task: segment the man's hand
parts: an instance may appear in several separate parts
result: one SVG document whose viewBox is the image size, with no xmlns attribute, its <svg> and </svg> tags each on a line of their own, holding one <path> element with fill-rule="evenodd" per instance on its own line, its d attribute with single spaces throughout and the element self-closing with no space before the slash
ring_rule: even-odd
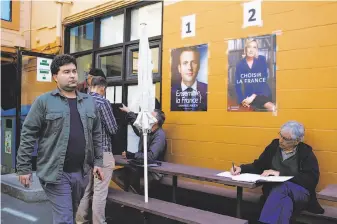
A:
<svg viewBox="0 0 337 224">
<path fill-rule="evenodd" d="M 269 176 L 279 176 L 280 174 L 280 172 L 279 171 L 271 170 L 266 170 L 260 175 L 262 176 L 266 176 L 264 177 Z"/>
<path fill-rule="evenodd" d="M 120 110 L 127 113 L 130 112 L 130 109 L 123 104 L 123 107 L 120 107 Z"/>
<path fill-rule="evenodd" d="M 124 151 L 122 152 L 122 156 L 125 160 L 127 158 L 126 155 L 126 151 Z"/>
<path fill-rule="evenodd" d="M 104 179 L 104 175 L 101 167 L 94 166 L 93 173 L 94 177 L 96 177 L 100 180 L 103 181 Z"/>
<path fill-rule="evenodd" d="M 241 172 L 241 167 L 235 166 L 234 167 L 234 171 L 232 166 L 230 170 L 231 175 L 239 175 Z"/>
<path fill-rule="evenodd" d="M 20 175 L 19 178 L 20 183 L 26 188 L 29 188 L 31 186 L 32 182 L 32 174 L 28 174 L 26 175 Z"/>
</svg>

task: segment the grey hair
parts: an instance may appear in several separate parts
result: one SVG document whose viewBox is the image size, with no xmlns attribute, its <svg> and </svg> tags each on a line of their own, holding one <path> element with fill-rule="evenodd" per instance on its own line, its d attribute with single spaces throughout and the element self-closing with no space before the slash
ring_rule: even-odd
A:
<svg viewBox="0 0 337 224">
<path fill-rule="evenodd" d="M 156 114 L 156 116 L 155 116 L 158 122 L 158 124 L 161 128 L 163 124 L 164 124 L 165 120 L 165 113 L 159 109 L 155 109 L 154 111 Z"/>
<path fill-rule="evenodd" d="M 294 140 L 298 140 L 303 141 L 304 139 L 305 130 L 303 125 L 300 123 L 296 121 L 289 121 L 284 124 L 283 124 L 281 128 L 281 132 L 288 131 L 291 133 L 291 138 Z"/>
</svg>

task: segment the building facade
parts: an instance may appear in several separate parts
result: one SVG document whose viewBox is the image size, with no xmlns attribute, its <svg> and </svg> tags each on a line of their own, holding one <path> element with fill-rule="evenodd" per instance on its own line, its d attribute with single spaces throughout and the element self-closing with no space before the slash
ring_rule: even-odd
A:
<svg viewBox="0 0 337 224">
<path fill-rule="evenodd" d="M 167 118 L 164 127 L 168 135 L 167 159 L 172 162 L 226 170 L 230 168 L 233 161 L 237 164 L 250 162 L 257 157 L 271 141 L 278 136 L 280 125 L 289 120 L 296 120 L 304 124 L 306 131 L 305 142 L 313 147 L 320 164 L 321 176 L 318 190 L 332 183 L 337 183 L 337 166 L 333 165 L 337 158 L 337 62 L 334 55 L 337 50 L 337 2 L 285 2 L 263 1 L 261 5 L 261 16 L 263 23 L 256 26 L 244 26 L 244 7 L 241 1 L 166 1 L 162 2 L 146 1 L 37 1 L 30 2 L 22 1 L 19 3 L 31 5 L 31 15 L 30 32 L 23 32 L 26 37 L 24 47 L 32 51 L 51 54 L 70 53 L 77 58 L 80 80 L 84 80 L 91 66 L 101 68 L 107 74 L 109 86 L 106 97 L 115 105 L 122 103 L 134 106 L 133 110 L 137 110 L 137 105 L 132 104 L 133 94 L 136 94 L 138 47 L 139 42 L 138 25 L 143 21 L 148 24 L 149 40 L 154 63 L 153 73 L 156 96 Z M 229 104 L 231 97 L 230 84 L 234 82 L 230 75 L 232 55 L 238 55 L 245 48 L 243 38 L 257 37 L 260 53 L 265 45 L 274 46 L 274 53 L 264 53 L 269 64 L 273 59 L 272 67 L 268 67 L 269 79 L 273 73 L 273 82 L 275 111 L 271 112 L 241 111 L 230 111 Z M 207 53 L 200 52 L 204 75 L 200 80 L 207 83 L 207 111 L 172 111 L 172 80 L 177 70 L 173 58 L 175 49 L 207 45 Z M 37 95 L 53 87 L 53 82 L 41 84 L 36 81 L 36 68 L 31 67 L 31 72 L 22 73 L 29 86 L 22 84 L 21 105 L 29 105 Z M 137 140 L 129 127 L 124 127 L 121 136 L 122 141 L 120 151 L 131 149 Z M 276 42 L 261 41 L 267 35 L 272 36 Z M 194 17 L 189 25 L 183 21 Z M 2 38 L 2 43 L 10 43 Z M 183 34 L 186 27 L 188 35 Z"/>
</svg>

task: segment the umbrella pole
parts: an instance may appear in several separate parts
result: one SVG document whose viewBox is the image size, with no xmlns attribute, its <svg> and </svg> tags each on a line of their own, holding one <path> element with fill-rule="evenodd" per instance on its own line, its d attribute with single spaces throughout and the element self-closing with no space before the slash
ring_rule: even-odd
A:
<svg viewBox="0 0 337 224">
<path fill-rule="evenodd" d="M 145 203 L 148 203 L 148 168 L 147 151 L 147 132 L 145 131 L 143 131 L 144 143 L 144 189 Z"/>
</svg>

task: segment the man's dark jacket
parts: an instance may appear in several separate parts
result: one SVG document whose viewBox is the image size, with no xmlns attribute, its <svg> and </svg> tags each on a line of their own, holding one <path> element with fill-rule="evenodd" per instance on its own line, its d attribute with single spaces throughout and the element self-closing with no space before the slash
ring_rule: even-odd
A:
<svg viewBox="0 0 337 224">
<path fill-rule="evenodd" d="M 304 143 L 300 142 L 297 147 L 298 159 L 298 166 L 299 173 L 293 177 L 290 181 L 299 185 L 307 189 L 310 193 L 310 200 L 308 205 L 307 210 L 314 213 L 320 214 L 324 213 L 324 209 L 320 206 L 317 200 L 315 190 L 319 180 L 319 175 L 320 175 L 318 162 L 316 157 L 313 152 L 311 147 Z M 274 139 L 266 148 L 257 160 L 250 164 L 241 165 L 241 173 L 249 173 L 262 174 L 264 170 L 272 169 L 272 160 L 275 154 L 279 148 L 279 139 Z M 264 197 L 267 198 L 271 189 L 271 186 L 267 184 L 268 185 L 264 185 L 263 190 Z"/>
</svg>

